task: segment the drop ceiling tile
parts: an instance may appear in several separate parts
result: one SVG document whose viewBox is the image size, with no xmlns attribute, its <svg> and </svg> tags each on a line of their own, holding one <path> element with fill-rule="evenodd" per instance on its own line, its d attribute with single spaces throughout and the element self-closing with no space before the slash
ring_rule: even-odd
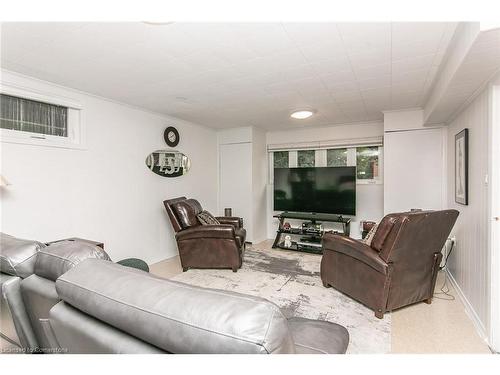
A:
<svg viewBox="0 0 500 375">
<path fill-rule="evenodd" d="M 392 24 L 393 36 L 393 41 L 399 43 L 407 43 L 411 41 L 418 42 L 433 42 L 436 40 L 440 40 L 446 28 L 446 23 L 440 22 L 395 22 Z"/>
<path fill-rule="evenodd" d="M 349 54 L 349 58 L 353 69 L 358 69 L 387 64 L 391 62 L 391 48 L 380 48 L 382 49 L 364 51 L 355 53 Z"/>
<path fill-rule="evenodd" d="M 326 60 L 334 60 L 342 58 L 345 56 L 345 49 L 342 43 L 335 44 L 328 42 L 317 42 L 312 44 L 304 46 L 299 47 L 301 51 L 306 58 L 310 63 L 320 63 Z"/>
<path fill-rule="evenodd" d="M 327 86 L 332 94 L 335 95 L 341 94 L 344 92 L 346 92 L 359 91 L 359 87 L 357 81 L 351 81 L 337 83 L 333 82 L 332 83 L 327 85 Z"/>
<path fill-rule="evenodd" d="M 382 100 L 390 100 L 392 91 L 390 86 L 383 86 L 383 87 L 367 89 L 361 90 L 360 93 L 363 99 L 367 105 L 370 101 L 375 100 L 373 101 Z"/>
<path fill-rule="evenodd" d="M 392 60 L 400 60 L 414 57 L 415 56 L 419 56 L 438 53 L 439 46 L 441 40 L 437 39 L 429 42 L 405 42 L 399 43 L 395 42 L 392 46 Z"/>
<path fill-rule="evenodd" d="M 353 68 L 357 80 L 360 81 L 376 78 L 380 76 L 386 76 L 391 74 L 391 64 L 385 64 L 363 68 Z"/>
<path fill-rule="evenodd" d="M 349 59 L 347 55 L 343 54 L 344 55 L 339 55 L 332 59 L 319 61 L 315 60 L 309 64 L 314 68 L 318 75 L 326 75 L 331 74 L 337 71 L 342 71 L 351 70 L 351 65 Z"/>
<path fill-rule="evenodd" d="M 369 22 L 357 23 L 352 22 L 350 23 L 339 23 L 338 27 L 347 51 L 351 53 L 369 50 L 373 50 L 382 49 L 390 47 L 391 35 L 391 27 L 390 23 L 373 23 Z"/>
<path fill-rule="evenodd" d="M 358 85 L 360 89 L 360 90 L 364 90 L 378 88 L 385 87 L 391 85 L 391 75 L 382 75 L 384 76 L 379 76 L 375 78 L 364 80 L 358 81 Z"/>
<path fill-rule="evenodd" d="M 363 98 L 360 91 L 358 90 L 354 90 L 356 91 L 336 91 L 335 93 L 331 93 L 331 95 L 335 100 L 337 103 L 341 103 L 357 101 L 361 101 L 364 99 Z"/>
<path fill-rule="evenodd" d="M 39 24 L 9 25 L 2 35 L 2 66 L 43 79 L 112 98 L 214 127 L 233 127 L 237 124 L 260 124 L 269 128 L 301 126 L 305 123 L 291 122 L 288 115 L 291 109 L 300 106 L 311 106 L 318 109 L 318 114 L 309 124 L 335 123 L 380 118 L 380 110 L 387 109 L 388 97 L 396 97 L 395 106 L 405 106 L 414 101 L 421 104 L 432 83 L 454 30 L 452 25 L 392 25 L 388 23 L 314 23 L 308 24 L 270 23 L 179 23 L 156 26 L 136 23 Z M 492 68 L 492 63 L 482 57 L 492 43 L 486 40 L 473 51 L 482 62 L 471 60 L 470 68 L 460 72 L 461 81 L 476 76 L 481 77 Z M 391 45 L 390 29 L 398 31 Z M 456 92 L 455 99 L 465 94 Z M 443 27 L 442 37 L 437 37 Z"/>
<path fill-rule="evenodd" d="M 311 22 L 307 23 L 299 22 L 293 22 L 291 23 L 284 23 L 283 28 L 292 40 L 300 47 L 307 46 L 318 42 L 319 39 L 325 40 L 333 44 L 343 44 L 337 28 L 337 24 L 328 22 Z"/>
<path fill-rule="evenodd" d="M 392 70 L 395 72 L 401 72 L 417 70 L 422 69 L 428 69 L 433 64 L 436 54 L 429 54 L 420 56 L 415 56 L 408 58 L 397 60 L 392 61 Z"/>
<path fill-rule="evenodd" d="M 329 87 L 333 87 L 339 84 L 356 81 L 356 78 L 352 70 L 347 70 L 343 71 L 336 71 L 329 74 L 323 75 L 320 76 L 323 82 Z"/>
</svg>

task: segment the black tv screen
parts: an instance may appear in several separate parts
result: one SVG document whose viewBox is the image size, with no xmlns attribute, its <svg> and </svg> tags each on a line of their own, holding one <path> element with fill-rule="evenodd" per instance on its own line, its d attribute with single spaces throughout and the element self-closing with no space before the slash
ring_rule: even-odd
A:
<svg viewBox="0 0 500 375">
<path fill-rule="evenodd" d="M 355 215 L 356 201 L 356 171 L 355 167 L 314 167 L 310 168 L 274 168 L 274 211 L 285 211 L 315 213 L 326 213 L 344 215 Z"/>
</svg>

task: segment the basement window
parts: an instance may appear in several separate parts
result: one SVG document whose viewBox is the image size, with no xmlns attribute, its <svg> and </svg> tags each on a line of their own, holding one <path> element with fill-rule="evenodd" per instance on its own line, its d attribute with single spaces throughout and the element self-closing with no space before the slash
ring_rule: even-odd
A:
<svg viewBox="0 0 500 375">
<path fill-rule="evenodd" d="M 0 128 L 5 129 L 54 136 L 67 137 L 68 129 L 68 108 L 62 106 L 50 104 L 32 100 L 1 94 L 0 97 Z"/>
<path fill-rule="evenodd" d="M 381 179 L 381 175 L 380 171 L 381 148 L 377 146 L 371 146 L 367 147 L 357 147 L 356 150 L 357 183 L 378 183 Z"/>
<path fill-rule="evenodd" d="M 77 104 L 52 96 L 37 94 L 17 89 L 13 89 L 3 86 L 0 95 L 0 131 L 2 142 L 13 143 L 31 144 L 47 146 L 70 148 L 82 148 L 82 139 L 80 117 L 81 107 Z"/>
</svg>

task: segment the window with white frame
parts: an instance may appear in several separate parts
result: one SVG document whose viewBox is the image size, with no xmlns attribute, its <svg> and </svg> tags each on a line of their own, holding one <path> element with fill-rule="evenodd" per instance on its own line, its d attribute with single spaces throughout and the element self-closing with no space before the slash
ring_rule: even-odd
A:
<svg viewBox="0 0 500 375">
<path fill-rule="evenodd" d="M 336 148 L 326 149 L 287 151 L 280 150 L 272 152 L 270 168 L 270 182 L 273 178 L 273 174 L 272 170 L 276 168 L 301 167 L 317 167 L 356 166 L 357 172 L 357 184 L 382 184 L 382 146 L 374 146 L 367 146 Z"/>
<path fill-rule="evenodd" d="M 340 148 L 336 149 L 330 149 L 326 150 L 327 154 L 327 166 L 329 167 L 346 166 L 348 165 L 348 149 L 346 148 Z"/>
<path fill-rule="evenodd" d="M 275 152 L 274 153 L 274 168 L 288 168 L 289 166 L 289 152 L 287 151 L 277 151 Z"/>
<path fill-rule="evenodd" d="M 68 131 L 68 108 L 63 106 L 45 103 L 33 100 L 11 96 L 10 95 L 0 94 L 0 128 L 6 129 L 54 136 L 67 137 Z"/>
<path fill-rule="evenodd" d="M 357 178 L 359 180 L 378 180 L 380 177 L 380 152 L 378 146 L 371 146 L 367 147 L 360 147 L 356 148 L 356 156 Z"/>
<path fill-rule="evenodd" d="M 315 150 L 299 150 L 297 153 L 297 166 L 300 167 L 315 167 Z"/>
<path fill-rule="evenodd" d="M 31 92 L 23 89 L 2 85 L 0 96 L 0 133 L 2 142 L 33 144 L 48 146 L 71 148 L 83 148 L 83 138 L 81 122 L 81 108 L 79 104 L 63 98 Z"/>
</svg>

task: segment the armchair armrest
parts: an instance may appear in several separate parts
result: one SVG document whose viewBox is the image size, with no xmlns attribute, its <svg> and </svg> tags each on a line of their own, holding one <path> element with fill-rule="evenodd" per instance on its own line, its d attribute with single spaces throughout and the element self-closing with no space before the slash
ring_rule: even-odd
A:
<svg viewBox="0 0 500 375">
<path fill-rule="evenodd" d="M 181 231 L 176 234 L 176 239 L 180 241 L 185 240 L 195 239 L 212 238 L 227 239 L 231 239 L 235 240 L 235 233 L 233 225 L 226 225 L 222 224 L 220 225 L 201 225 L 187 229 Z"/>
<path fill-rule="evenodd" d="M 217 220 L 222 224 L 229 224 L 233 226 L 237 229 L 239 229 L 243 227 L 242 218 L 238 217 L 216 217 Z"/>
<path fill-rule="evenodd" d="M 379 256 L 378 252 L 373 249 L 369 246 L 361 242 L 348 237 L 332 234 L 326 234 L 323 238 L 323 251 L 330 251 L 337 252 L 358 260 L 373 268 L 375 270 L 387 276 L 388 268 L 387 263 Z"/>
</svg>

